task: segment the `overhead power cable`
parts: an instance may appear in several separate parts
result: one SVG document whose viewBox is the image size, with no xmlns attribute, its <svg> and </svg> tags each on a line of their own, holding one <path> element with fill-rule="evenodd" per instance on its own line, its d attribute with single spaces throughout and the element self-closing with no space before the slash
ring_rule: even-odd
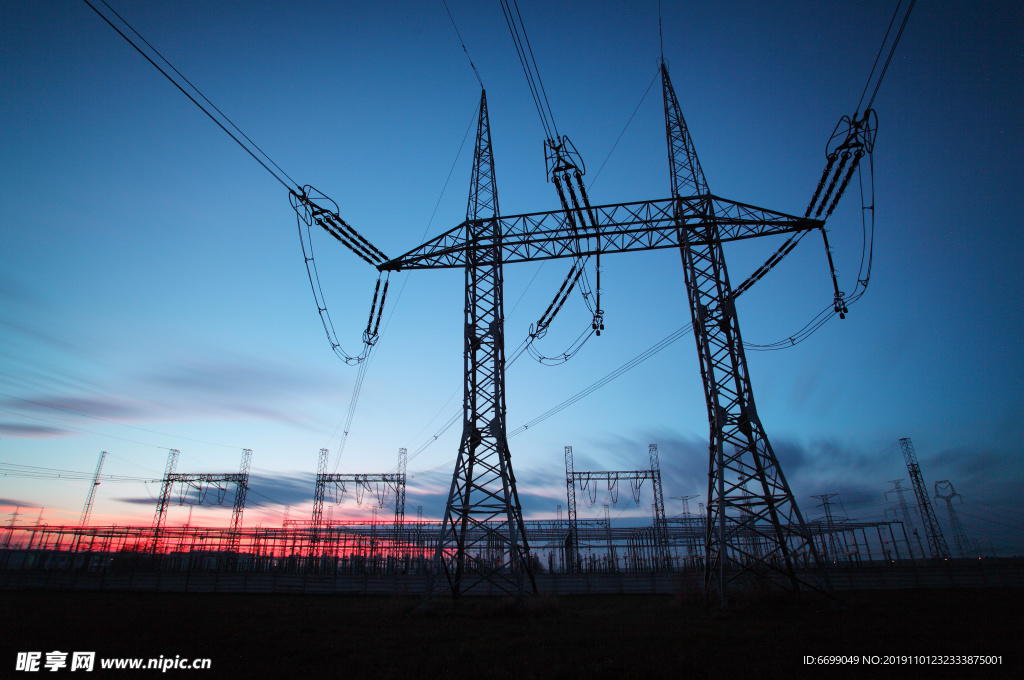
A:
<svg viewBox="0 0 1024 680">
<path fill-rule="evenodd" d="M 892 44 L 884 65 L 876 83 L 870 99 L 865 110 L 871 109 L 874 101 L 907 23 L 916 4 L 916 0 L 911 1 Z M 855 113 L 859 113 L 861 105 L 869 87 L 877 65 L 899 13 L 903 0 L 899 0 L 874 63 L 863 92 L 857 106 Z"/>
<path fill-rule="evenodd" d="M 588 189 L 592 188 L 594 184 L 604 168 L 618 144 L 621 140 L 652 87 L 660 74 L 660 69 L 655 71 L 655 74 L 637 105 L 630 116 L 622 130 L 613 144 L 608 154 L 595 174 L 588 184 Z"/>
<path fill-rule="evenodd" d="M 95 478 L 94 473 L 89 472 L 50 468 L 37 466 L 0 462 L 0 475 L 8 477 L 47 479 L 58 479 L 74 481 L 88 481 Z M 99 475 L 99 480 L 106 482 L 135 482 L 158 481 L 151 477 L 139 477 L 111 474 Z"/>
<path fill-rule="evenodd" d="M 872 106 L 917 0 L 911 0 L 891 44 L 885 61 L 876 81 L 875 73 L 904 3 L 900 0 L 895 9 L 852 118 L 843 117 L 829 141 L 829 147 L 837 140 L 844 140 L 838 147 L 826 152 L 828 161 L 804 217 L 809 217 L 816 206 L 815 218 L 827 219 L 832 213 L 845 191 L 856 169 L 861 193 L 862 247 L 861 258 L 853 292 L 848 295 L 840 291 L 826 231 L 822 229 L 835 289 L 835 300 L 830 306 L 823 309 L 802 328 L 787 338 L 768 344 L 744 343 L 746 348 L 756 351 L 771 351 L 795 346 L 812 335 L 834 316 L 844 317 L 848 306 L 859 300 L 866 291 L 872 269 L 875 213 L 874 208 L 874 181 L 872 149 L 877 122 Z M 733 291 L 735 297 L 748 289 L 787 256 L 807 232 L 792 235 L 759 269 Z M 865 154 L 868 160 L 868 186 L 865 188 L 863 168 L 858 162 Z M 875 86 L 862 116 L 861 106 L 873 81 Z M 844 124 L 848 125 L 848 130 L 841 129 Z"/>
<path fill-rule="evenodd" d="M 224 122 L 219 119 L 177 80 L 155 61 L 141 46 L 113 23 L 110 19 L 88 0 L 83 0 L 87 5 L 120 35 L 204 113 L 274 177 L 279 182 L 289 190 L 298 189 L 299 185 L 247 136 L 196 87 L 186 78 L 154 47 L 144 38 L 104 0 L 99 1 L 163 63 L 179 77 L 198 97 L 204 101 L 222 118 Z M 251 147 L 242 142 L 227 126 L 229 126 L 248 142 Z M 274 166 L 285 177 L 289 179 L 288 183 L 276 172 L 269 167 L 267 163 Z"/>
<path fill-rule="evenodd" d="M 687 324 L 645 350 L 600 379 L 510 433 L 509 437 L 517 435 L 560 412 L 601 388 L 620 376 L 636 367 L 678 340 L 692 330 L 692 324 Z M 462 415 L 461 410 L 456 412 L 429 438 L 408 457 L 410 461 L 423 452 L 460 419 Z M 507 364 L 509 368 L 527 350 L 531 338 L 527 338 L 512 354 Z"/>
<path fill-rule="evenodd" d="M 312 256 L 312 242 L 309 238 L 309 228 L 314 222 L 359 257 L 376 268 L 389 258 L 340 217 L 335 203 L 308 185 L 301 186 L 295 181 L 151 44 L 123 17 L 104 0 L 99 1 L 135 38 L 131 37 L 102 12 L 89 0 L 83 0 L 89 7 L 134 48 L 191 101 L 289 191 L 290 200 L 299 220 L 299 234 L 310 282 L 323 324 L 333 351 L 347 363 L 357 363 L 365 357 L 373 343 L 373 328 L 369 329 L 370 337 L 364 339 L 363 355 L 357 356 L 349 355 L 343 350 L 334 333 L 323 296 L 315 261 Z M 303 238 L 303 222 L 307 228 Z M 324 208 L 329 204 L 334 210 Z"/>
<path fill-rule="evenodd" d="M 553 114 L 540 75 L 516 0 L 511 0 L 511 7 L 508 0 L 501 0 L 502 9 L 522 68 L 525 76 L 538 114 L 547 139 L 555 139 L 559 137 Z"/>
<path fill-rule="evenodd" d="M 692 323 L 678 329 L 641 353 L 582 390 L 507 434 L 510 438 L 522 433 L 534 426 L 553 416 L 606 385 L 620 376 L 636 367 L 678 340 L 692 330 Z"/>
<path fill-rule="evenodd" d="M 370 353 L 362 364 L 357 380 L 353 388 L 353 394 L 350 400 L 350 405 L 342 422 L 331 436 L 331 441 L 343 423 L 345 427 L 343 437 L 338 448 L 338 452 L 334 467 L 335 473 L 340 465 L 341 457 L 347 442 L 353 416 L 362 387 L 362 382 L 365 378 L 365 374 L 376 355 Z M 479 105 L 474 110 L 459 148 L 457 152 L 433 210 L 421 238 L 421 242 L 425 239 L 449 184 L 455 168 L 461 156 L 473 124 L 479 111 Z M 403 280 L 402 284 L 391 308 L 391 312 L 385 323 L 384 328 L 380 333 L 381 338 L 390 325 L 408 281 L 408 274 Z M 324 448 L 330 448 L 330 439 Z"/>
<path fill-rule="evenodd" d="M 464 41 L 452 15 L 450 10 L 447 5 L 446 1 L 442 0 L 444 6 L 461 44 L 463 50 L 466 55 L 474 74 L 482 90 L 484 88 L 482 80 L 469 54 Z"/>
</svg>

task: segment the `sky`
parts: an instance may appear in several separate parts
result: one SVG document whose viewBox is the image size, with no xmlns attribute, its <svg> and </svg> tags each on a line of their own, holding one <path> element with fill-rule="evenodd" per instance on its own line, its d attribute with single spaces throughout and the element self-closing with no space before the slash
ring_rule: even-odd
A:
<svg viewBox="0 0 1024 680">
<path fill-rule="evenodd" d="M 235 472 L 244 447 L 254 450 L 245 524 L 271 526 L 309 515 L 319 448 L 331 450 L 330 469 L 345 472 L 390 472 L 401 446 L 409 450 L 408 511 L 440 516 L 459 442 L 459 425 L 443 430 L 461 400 L 463 275 L 455 269 L 394 274 L 379 341 L 372 356 L 343 453 L 337 457 L 358 370 L 333 356 L 317 314 L 286 190 L 82 2 L 0 3 L 0 464 L 0 512 L 55 524 L 78 522 L 88 480 L 10 476 L 15 464 L 92 474 L 100 451 L 108 451 L 103 473 L 134 479 L 100 484 L 92 524 L 149 524 L 169 447 L 181 450 L 178 472 Z M 1002 554 L 1024 553 L 1021 368 L 1021 212 L 1024 10 L 1016 3 L 918 2 L 874 103 L 880 123 L 873 158 L 876 220 L 871 281 L 864 297 L 805 341 L 781 352 L 747 352 L 759 414 L 806 519 L 823 515 L 815 495 L 839 493 L 838 515 L 857 520 L 883 520 L 892 506 L 892 479 L 911 487 L 897 440 L 911 437 L 928 486 L 948 478 L 961 495 L 955 506 L 971 539 Z M 501 212 L 511 214 L 557 209 L 558 197 L 544 175 L 543 133 L 498 2 L 448 1 L 466 53 L 441 2 L 117 2 L 110 4 L 294 179 L 333 198 L 343 218 L 392 258 L 463 221 L 479 86 L 466 51 L 486 86 Z M 893 0 L 873 0 L 840 6 L 810 2 L 662 2 L 664 56 L 712 193 L 789 214 L 802 214 L 825 163 L 825 145 L 841 116 L 853 114 L 895 7 Z M 519 5 L 557 126 L 580 151 L 593 204 L 666 198 L 670 195 L 661 94 L 655 79 L 659 56 L 658 2 L 531 2 Z M 636 368 L 509 441 L 526 519 L 552 517 L 565 499 L 563 447 L 573 445 L 576 470 L 646 469 L 648 443 L 659 445 L 668 515 L 680 514 L 685 494 L 693 511 L 707 493 L 707 417 L 691 333 Z M 508 369 L 508 426 L 513 431 L 587 387 L 690 321 L 679 256 L 670 250 L 603 257 L 602 294 L 606 328 L 565 365 L 547 368 L 525 356 Z M 761 345 L 788 338 L 832 300 L 831 281 L 821 240 L 813 234 L 736 304 L 744 340 Z M 324 234 L 313 235 L 328 308 L 345 350 L 357 352 L 378 273 Z M 543 312 L 570 266 L 561 262 L 512 264 L 505 268 L 506 337 L 515 348 Z M 863 250 L 860 200 L 853 186 L 828 222 L 841 289 L 852 290 Z M 559 355 L 590 320 L 577 294 L 536 348 Z M 731 280 L 741 281 L 781 245 L 777 236 L 726 247 Z M 646 521 L 649 495 L 636 507 L 624 492 L 610 510 L 617 523 Z M 193 523 L 227 525 L 230 507 L 193 507 Z M 350 500 L 332 511 L 335 517 L 367 517 L 371 510 Z M 580 518 L 603 516 L 604 490 L 593 507 L 580 505 Z M 170 524 L 187 521 L 189 508 L 173 505 Z"/>
</svg>

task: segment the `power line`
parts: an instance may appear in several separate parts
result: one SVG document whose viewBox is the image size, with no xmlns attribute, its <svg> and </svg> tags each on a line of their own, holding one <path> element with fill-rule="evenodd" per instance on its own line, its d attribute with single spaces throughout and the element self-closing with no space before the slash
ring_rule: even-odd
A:
<svg viewBox="0 0 1024 680">
<path fill-rule="evenodd" d="M 484 88 L 482 80 L 470 56 L 457 26 L 445 0 L 442 0 L 444 6 L 458 37 L 463 50 L 466 55 L 470 65 L 482 90 Z"/>
<path fill-rule="evenodd" d="M 692 330 L 692 324 L 688 324 L 678 329 L 641 353 L 592 384 L 509 433 L 508 438 L 513 437 L 524 432 L 528 429 L 553 416 L 594 392 L 647 360 L 681 338 Z"/>
<path fill-rule="evenodd" d="M 516 0 L 512 0 L 512 4 L 515 8 L 514 14 L 507 0 L 501 0 L 502 9 L 519 59 L 539 116 L 547 138 L 554 139 L 559 136 L 552 112 L 526 32 Z"/>
<path fill-rule="evenodd" d="M 911 0 L 909 6 L 894 40 L 884 65 L 867 106 L 866 110 L 871 109 L 875 98 L 877 94 L 907 23 L 917 1 Z M 877 64 L 899 12 L 902 2 L 900 0 L 897 5 L 870 73 L 856 111 L 859 112 L 861 104 L 869 86 Z"/>
<path fill-rule="evenodd" d="M 299 189 L 299 185 L 253 142 L 225 115 L 215 106 L 190 82 L 155 48 L 151 45 L 122 17 L 104 0 L 99 0 L 161 60 L 194 90 L 197 95 L 209 104 L 233 128 L 253 146 L 272 165 L 291 181 L 290 185 L 276 173 L 191 94 L 138 45 L 88 0 L 83 0 L 87 5 L 120 35 L 190 100 L 277 180 L 286 188 L 290 190 Z"/>
<path fill-rule="evenodd" d="M 356 382 L 346 415 L 332 434 L 328 442 L 332 441 L 341 425 L 345 424 L 344 434 L 339 446 L 337 457 L 333 472 L 337 471 L 347 440 L 352 420 L 365 375 L 375 355 L 368 352 L 366 360 L 361 362 Z M 476 119 L 479 108 L 476 106 L 459 148 L 420 240 L 425 239 L 442 200 L 463 150 L 474 120 Z M 391 307 L 391 311 L 380 334 L 378 341 L 383 338 L 389 327 L 410 277 L 406 276 Z"/>
<path fill-rule="evenodd" d="M 658 69 L 655 74 L 640 100 L 627 121 L 624 127 L 613 144 L 608 154 L 597 171 L 594 176 L 590 181 L 588 188 L 592 188 L 611 156 L 635 116 L 660 73 Z"/>
</svg>

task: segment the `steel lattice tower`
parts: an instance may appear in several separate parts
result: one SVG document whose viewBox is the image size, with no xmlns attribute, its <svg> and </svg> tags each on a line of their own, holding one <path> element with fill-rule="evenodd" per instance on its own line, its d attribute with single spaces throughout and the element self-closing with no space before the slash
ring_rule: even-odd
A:
<svg viewBox="0 0 1024 680">
<path fill-rule="evenodd" d="M 517 595 L 536 590 L 506 435 L 505 364 L 501 227 L 496 217 L 500 214 L 485 90 L 482 90 L 467 212 L 468 231 L 465 249 L 464 374 L 463 433 L 436 553 L 429 594 L 443 591 L 455 597 L 483 582 Z M 490 247 L 475 247 L 485 240 Z M 481 578 L 466 578 L 470 574 L 479 574 Z"/>
<path fill-rule="evenodd" d="M 898 501 L 897 509 L 903 519 L 905 527 L 910 529 L 912 534 L 916 539 L 922 556 L 927 556 L 921 543 L 920 535 L 914 523 L 901 486 L 902 479 L 889 481 L 894 484 L 894 489 L 886 492 L 886 496 L 891 492 L 896 492 Z M 912 546 L 908 538 L 908 548 L 910 551 L 912 560 L 914 556 Z"/>
<path fill-rule="evenodd" d="M 107 454 L 107 451 L 102 451 L 99 458 L 83 509 L 79 524 L 83 528 L 87 526 L 94 502 L 96 489 L 100 484 L 99 480 L 104 461 Z"/>
<path fill-rule="evenodd" d="M 569 571 L 578 571 L 580 567 L 578 549 L 578 534 L 577 511 L 575 492 L 576 483 L 574 473 L 573 450 L 571 446 L 565 446 L 565 457 L 567 495 L 568 535 L 565 542 L 567 567 Z"/>
<path fill-rule="evenodd" d="M 404 540 L 404 535 L 407 471 L 408 452 L 407 448 L 401 447 L 399 451 L 397 474 L 398 476 L 398 483 L 396 484 L 395 513 L 395 540 L 400 543 Z"/>
<path fill-rule="evenodd" d="M 694 217 L 677 215 L 680 249 L 708 411 L 710 433 L 705 578 L 706 591 L 715 591 L 724 602 L 728 582 L 745 574 L 765 575 L 772 571 L 784 574 L 794 590 L 802 583 L 796 571 L 796 560 L 808 552 L 817 566 L 821 567 L 812 539 L 758 417 L 755 406 L 713 201 L 664 62 L 661 66 L 672 197 L 694 196 L 702 198 L 701 230 L 684 229 Z M 759 533 L 770 547 L 767 555 L 751 554 L 742 536 Z"/>
<path fill-rule="evenodd" d="M 935 483 L 934 488 L 936 498 L 940 498 L 946 501 L 947 509 L 955 544 L 959 557 L 966 558 L 970 556 L 971 545 L 952 503 L 953 497 L 960 497 L 962 502 L 962 497 L 955 489 L 949 480 L 943 480 Z"/>
<path fill-rule="evenodd" d="M 232 509 L 231 528 L 231 550 L 236 552 L 239 541 L 239 533 L 242 527 L 242 522 L 248 486 L 248 480 L 251 466 L 252 450 L 244 448 L 240 466 L 239 478 L 235 485 L 235 495 Z"/>
<path fill-rule="evenodd" d="M 831 498 L 838 497 L 838 494 L 824 494 L 811 496 L 821 500 L 825 516 L 825 523 L 828 529 L 828 537 L 827 541 L 823 539 L 822 546 L 826 561 L 836 562 L 839 551 L 834 532 L 835 525 L 831 510 Z"/>
<path fill-rule="evenodd" d="M 175 484 L 184 484 L 200 493 L 203 485 L 217 484 L 222 496 L 226 493 L 226 484 L 234 484 L 235 492 L 232 508 L 232 514 L 229 544 L 229 553 L 237 548 L 248 484 L 248 479 L 252 453 L 252 449 L 244 449 L 239 473 L 175 473 L 180 451 L 173 448 L 169 453 L 157 506 L 156 515 L 154 519 L 153 552 L 158 552 L 160 535 L 164 526 L 171 492 Z"/>
<path fill-rule="evenodd" d="M 930 500 L 917 457 L 910 439 L 902 437 L 899 441 L 908 470 L 918 503 L 918 507 L 932 555 L 935 559 L 948 559 L 950 555 L 948 546 L 943 536 Z"/>
<path fill-rule="evenodd" d="M 166 513 L 170 498 L 170 494 L 173 487 L 172 477 L 175 473 L 180 451 L 176 449 L 170 449 L 165 467 L 164 475 L 161 481 L 161 488 L 153 524 L 153 540 L 152 553 L 158 553 L 160 535 L 166 518 Z"/>
<path fill-rule="evenodd" d="M 667 525 L 660 469 L 660 464 L 657 444 L 649 444 L 649 456 L 652 477 L 653 509 L 654 521 L 658 547 L 665 569 L 671 571 L 671 557 L 667 532 Z"/>
</svg>

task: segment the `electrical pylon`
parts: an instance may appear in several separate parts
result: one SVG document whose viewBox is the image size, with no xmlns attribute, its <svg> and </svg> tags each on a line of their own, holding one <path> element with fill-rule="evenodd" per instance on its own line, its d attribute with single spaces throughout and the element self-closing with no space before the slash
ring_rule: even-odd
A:
<svg viewBox="0 0 1024 680">
<path fill-rule="evenodd" d="M 838 497 L 837 493 L 831 494 L 819 494 L 811 497 L 821 499 L 825 517 L 825 523 L 828 533 L 828 540 L 823 539 L 822 544 L 825 560 L 834 563 L 838 561 L 839 550 L 834 533 L 835 529 L 835 525 L 831 510 L 831 498 Z"/>
<path fill-rule="evenodd" d="M 232 552 L 237 552 L 239 541 L 239 533 L 242 527 L 242 522 L 248 486 L 248 480 L 251 466 L 252 450 L 247 448 L 243 450 L 239 473 L 239 478 L 235 486 L 235 496 L 232 510 L 230 548 Z"/>
<path fill-rule="evenodd" d="M 661 66 L 672 196 L 702 196 L 700 230 L 683 230 L 693 218 L 677 213 L 680 249 L 708 411 L 710 434 L 705 576 L 706 592 L 716 592 L 724 604 L 728 582 L 750 573 L 760 578 L 771 572 L 782 573 L 795 590 L 805 581 L 796 571 L 796 561 L 808 553 L 817 567 L 821 566 L 813 541 L 757 414 L 713 201 L 664 62 Z M 750 534 L 761 535 L 770 547 L 767 555 L 751 554 L 743 537 Z"/>
<path fill-rule="evenodd" d="M 564 452 L 565 458 L 567 494 L 567 510 L 569 534 L 565 543 L 567 551 L 566 558 L 566 567 L 573 572 L 579 571 L 580 565 L 578 548 L 579 544 L 578 537 L 577 509 L 575 493 L 576 483 L 573 456 L 573 450 L 571 446 L 565 446 Z"/>
<path fill-rule="evenodd" d="M 933 559 L 946 559 L 950 557 L 948 546 L 942 533 L 934 511 L 914 448 L 909 438 L 901 438 L 899 442 L 908 470 L 918 503 L 918 507 Z"/>
<path fill-rule="evenodd" d="M 901 486 L 902 479 L 889 481 L 894 484 L 894 488 L 886 492 L 886 497 L 894 491 L 897 495 L 897 503 L 896 510 L 903 519 L 905 531 L 907 528 L 916 539 L 922 558 L 927 556 L 921 543 L 920 535 L 914 523 Z M 908 536 L 908 548 L 911 555 L 911 559 L 914 559 L 913 549 Z"/>
<path fill-rule="evenodd" d="M 152 551 L 155 555 L 159 550 L 159 540 L 166 517 L 166 513 L 170 498 L 170 494 L 173 487 L 172 477 L 175 473 L 176 468 L 180 454 L 180 450 L 170 448 L 161 483 L 160 495 L 157 502 L 157 506 L 153 524 L 153 538 Z"/>
<path fill-rule="evenodd" d="M 82 528 L 87 527 L 94 502 L 96 489 L 100 484 L 99 480 L 101 472 L 107 452 L 102 450 L 99 458 L 83 509 L 79 524 Z"/>
<path fill-rule="evenodd" d="M 234 484 L 235 493 L 232 509 L 231 529 L 229 541 L 229 554 L 236 550 L 243 517 L 252 453 L 252 449 L 243 449 L 239 473 L 179 473 L 175 472 L 180 452 L 173 448 L 169 453 L 161 486 L 154 523 L 153 553 L 158 552 L 160 535 L 164 526 L 171 492 L 176 483 L 194 490 L 202 497 L 203 485 L 215 485 L 221 498 L 226 494 L 227 484 Z"/>
<path fill-rule="evenodd" d="M 797 560 L 820 567 L 816 549 L 756 415 L 736 315 L 721 248 L 724 242 L 824 228 L 821 220 L 790 215 L 710 195 L 665 68 L 661 66 L 673 193 L 672 198 L 576 208 L 564 205 L 562 210 L 502 217 L 498 215 L 489 132 L 482 105 L 468 220 L 401 256 L 377 266 L 380 271 L 464 267 L 467 278 L 466 307 L 464 432 L 440 539 L 432 591 L 440 587 L 442 572 L 452 593 L 463 591 L 462 576 L 467 567 L 500 590 L 524 593 L 527 575 L 533 584 L 517 495 L 506 443 L 503 320 L 501 309 L 501 267 L 508 263 L 674 248 L 681 248 L 712 431 L 710 448 L 706 588 L 725 601 L 727 588 L 737 579 L 771 582 L 789 588 L 828 586 L 823 571 L 797 573 Z M 464 529 L 472 523 L 501 546 L 503 559 L 485 564 L 468 552 Z M 481 524 L 488 518 L 501 523 L 500 528 Z M 469 498 L 479 490 L 483 503 Z M 749 548 L 761 544 L 769 545 L 767 550 Z"/>
<path fill-rule="evenodd" d="M 959 557 L 966 558 L 970 556 L 971 544 L 967 537 L 963 527 L 954 508 L 952 501 L 953 497 L 960 497 L 963 503 L 962 496 L 956 491 L 950 480 L 942 480 L 934 483 L 935 496 L 946 501 L 947 510 L 957 552 Z"/>
<path fill-rule="evenodd" d="M 468 229 L 465 253 L 466 294 L 464 312 L 464 374 L 463 433 L 435 556 L 428 596 L 443 592 L 456 598 L 473 587 L 489 583 L 512 595 L 537 592 L 507 440 L 501 226 L 499 220 L 498 196 L 485 90 L 482 90 L 467 212 Z M 491 247 L 477 248 L 478 242 L 488 241 Z"/>
</svg>

